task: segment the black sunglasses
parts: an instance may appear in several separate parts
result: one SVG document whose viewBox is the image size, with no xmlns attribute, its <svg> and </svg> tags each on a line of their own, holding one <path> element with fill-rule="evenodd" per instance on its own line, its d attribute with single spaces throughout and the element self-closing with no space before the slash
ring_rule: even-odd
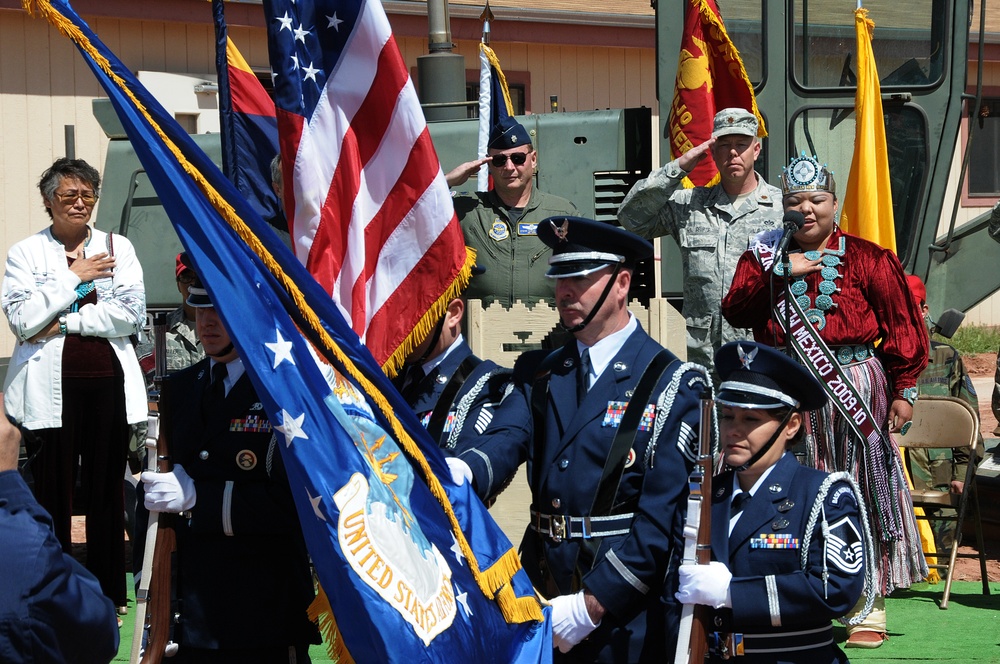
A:
<svg viewBox="0 0 1000 664">
<path fill-rule="evenodd" d="M 514 165 L 519 166 L 523 165 L 526 161 L 529 153 L 519 152 L 509 154 L 496 154 L 491 157 L 491 162 L 493 166 L 498 168 L 502 167 L 506 164 L 508 157 Z"/>
</svg>

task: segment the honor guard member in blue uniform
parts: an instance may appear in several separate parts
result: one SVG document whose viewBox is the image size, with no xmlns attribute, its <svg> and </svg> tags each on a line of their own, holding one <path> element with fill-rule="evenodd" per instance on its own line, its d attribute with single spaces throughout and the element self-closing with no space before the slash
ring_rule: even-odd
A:
<svg viewBox="0 0 1000 664">
<path fill-rule="evenodd" d="M 680 553 L 689 474 L 696 460 L 700 396 L 709 384 L 703 367 L 683 363 L 650 338 L 626 308 L 634 263 L 653 254 L 649 241 L 609 224 L 576 217 L 552 217 L 541 222 L 537 234 L 553 250 L 548 276 L 555 280 L 555 298 L 562 324 L 575 338 L 552 354 L 533 352 L 521 356 L 515 367 L 515 377 L 527 376 L 499 408 L 493 422 L 477 446 L 460 456 L 470 467 L 479 496 L 488 497 L 526 461 L 532 499 L 530 525 L 521 544 L 522 563 L 537 589 L 552 601 L 556 662 L 666 662 L 666 642 L 675 637 L 681 608 L 674 595 Z"/>
<path fill-rule="evenodd" d="M 829 474 L 800 465 L 787 449 L 802 435 L 805 412 L 823 407 L 827 399 L 822 386 L 803 366 L 774 348 L 744 340 L 725 344 L 714 358 L 721 381 L 718 396 L 720 440 L 726 471 L 713 479 L 711 530 L 712 563 L 681 566 L 679 599 L 684 603 L 712 606 L 712 662 L 733 656 L 737 662 L 814 664 L 849 661 L 835 643 L 831 620 L 844 615 L 857 603 L 866 582 L 866 562 L 871 560 L 867 525 L 861 522 L 858 492 L 846 473 Z"/>
<path fill-rule="evenodd" d="M 510 369 L 504 368 L 489 360 L 483 360 L 474 355 L 461 332 L 465 303 L 462 298 L 454 298 L 448 304 L 445 314 L 427 337 L 413 351 L 393 382 L 423 424 L 442 448 L 457 455 L 480 436 L 492 420 L 495 409 L 513 388 Z M 484 268 L 473 267 L 473 275 L 483 274 Z"/>
<path fill-rule="evenodd" d="M 305 614 L 314 596 L 308 556 L 273 428 L 224 326 L 200 280 L 191 285 L 187 303 L 196 308 L 196 328 L 207 358 L 188 369 L 172 374 L 165 380 L 161 397 L 165 412 L 162 424 L 170 442 L 173 470 L 168 473 L 143 472 L 141 478 L 145 493 L 144 503 L 146 510 L 181 513 L 177 521 L 176 588 L 178 620 L 173 631 L 180 650 L 169 661 L 176 663 L 268 664 L 309 662 L 308 645 L 320 642 L 318 631 Z"/>
</svg>

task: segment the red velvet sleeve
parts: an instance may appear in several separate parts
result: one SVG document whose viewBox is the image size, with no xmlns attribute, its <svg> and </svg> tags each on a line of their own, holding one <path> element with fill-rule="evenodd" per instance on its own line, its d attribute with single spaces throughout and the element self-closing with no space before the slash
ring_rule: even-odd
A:
<svg viewBox="0 0 1000 664">
<path fill-rule="evenodd" d="M 830 347 L 878 342 L 877 351 L 897 396 L 906 388 L 913 387 L 927 362 L 928 344 L 922 317 L 910 295 L 902 268 L 895 254 L 872 243 L 835 230 L 827 248 L 837 250 L 843 237 L 846 249 L 838 269 L 841 276 L 834 281 L 839 290 L 833 296 L 835 307 L 826 312 L 826 324 L 819 334 Z M 722 313 L 734 327 L 752 327 L 756 341 L 779 346 L 784 344 L 784 332 L 773 322 L 771 295 L 768 278 L 757 258 L 748 250 L 741 258 L 736 269 L 732 285 L 722 304 Z M 822 278 L 818 272 L 806 276 L 809 298 L 814 301 Z M 782 288 L 777 280 L 774 288 Z"/>
</svg>

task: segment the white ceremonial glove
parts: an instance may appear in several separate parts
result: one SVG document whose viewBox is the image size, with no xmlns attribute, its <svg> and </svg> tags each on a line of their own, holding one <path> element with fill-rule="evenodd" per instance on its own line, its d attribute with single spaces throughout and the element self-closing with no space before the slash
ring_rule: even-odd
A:
<svg viewBox="0 0 1000 664">
<path fill-rule="evenodd" d="M 713 560 L 708 565 L 692 564 L 680 565 L 679 570 L 679 589 L 675 596 L 682 604 L 697 604 L 706 605 L 716 609 L 732 607 L 730 592 L 730 586 L 732 575 L 725 564 Z"/>
<path fill-rule="evenodd" d="M 598 625 L 593 623 L 587 610 L 583 590 L 575 594 L 558 596 L 549 601 L 552 608 L 553 640 L 553 645 L 563 653 L 567 653 L 576 645 L 590 634 Z"/>
<path fill-rule="evenodd" d="M 473 473 L 467 463 L 456 457 L 446 457 L 446 462 L 449 469 L 452 481 L 457 485 L 461 485 L 467 481 L 471 486 L 473 479 Z"/>
<path fill-rule="evenodd" d="M 192 508 L 196 502 L 196 491 L 194 482 L 180 464 L 174 466 L 172 472 L 164 473 L 147 471 L 140 474 L 140 479 L 145 485 L 144 505 L 148 511 L 177 513 L 186 511 Z"/>
</svg>

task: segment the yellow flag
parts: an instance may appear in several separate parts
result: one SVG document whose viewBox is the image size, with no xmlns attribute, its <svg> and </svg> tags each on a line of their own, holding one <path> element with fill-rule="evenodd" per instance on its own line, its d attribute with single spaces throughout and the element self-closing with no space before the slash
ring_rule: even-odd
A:
<svg viewBox="0 0 1000 664">
<path fill-rule="evenodd" d="M 855 107 L 856 131 L 853 157 L 841 214 L 840 224 L 844 231 L 862 237 L 893 251 L 896 249 L 890 180 L 887 157 L 885 132 L 879 80 L 871 41 L 875 23 L 869 19 L 867 10 L 860 8 L 855 11 L 857 51 L 857 87 Z"/>
</svg>

